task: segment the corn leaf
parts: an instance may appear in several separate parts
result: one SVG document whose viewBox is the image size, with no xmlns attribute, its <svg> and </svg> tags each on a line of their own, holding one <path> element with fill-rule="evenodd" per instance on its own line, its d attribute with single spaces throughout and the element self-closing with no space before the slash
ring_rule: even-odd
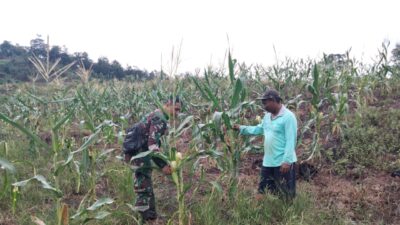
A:
<svg viewBox="0 0 400 225">
<path fill-rule="evenodd" d="M 235 108 L 238 104 L 240 100 L 240 93 L 242 92 L 243 88 L 242 82 L 241 79 L 237 79 L 236 82 L 233 93 L 231 101 L 231 107 L 229 108 Z"/>
<path fill-rule="evenodd" d="M 7 171 L 11 173 L 15 173 L 15 169 L 14 165 L 7 160 L 0 157 L 0 169 L 5 169 Z"/>
<path fill-rule="evenodd" d="M 59 197 L 62 197 L 63 194 L 62 193 L 60 190 L 53 187 L 52 187 L 42 175 L 37 175 L 33 177 L 26 180 L 17 182 L 12 184 L 14 186 L 19 187 L 23 187 L 27 185 L 30 181 L 35 180 L 41 183 L 42 187 L 43 188 L 49 190 L 50 190 L 54 193 Z"/>
<path fill-rule="evenodd" d="M 228 62 L 229 74 L 231 85 L 233 85 L 235 80 L 234 73 L 234 68 L 236 61 L 237 60 L 232 59 L 230 51 L 229 50 L 228 58 Z"/>
<path fill-rule="evenodd" d="M 92 211 L 93 211 L 104 205 L 108 204 L 112 204 L 114 201 L 113 199 L 106 197 L 107 198 L 102 198 L 96 201 L 94 204 L 87 208 L 87 210 Z"/>
<path fill-rule="evenodd" d="M 2 113 L 0 111 L 0 119 L 7 123 L 8 123 L 18 129 L 29 137 L 34 141 L 40 145 L 40 146 L 48 148 L 49 146 L 44 142 L 36 135 L 33 132 L 14 121 Z"/>
</svg>

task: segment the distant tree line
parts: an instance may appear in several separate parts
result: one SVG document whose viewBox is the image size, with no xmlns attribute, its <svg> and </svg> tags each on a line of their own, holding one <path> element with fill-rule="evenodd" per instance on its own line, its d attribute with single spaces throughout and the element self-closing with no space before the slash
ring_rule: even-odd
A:
<svg viewBox="0 0 400 225">
<path fill-rule="evenodd" d="M 74 67 L 67 72 L 64 76 L 75 78 L 74 73 L 81 62 L 86 68 L 90 68 L 92 65 L 92 77 L 100 79 L 111 79 L 115 78 L 120 79 L 126 78 L 134 80 L 139 80 L 152 79 L 160 73 L 156 71 L 150 72 L 129 66 L 127 68 L 123 68 L 117 60 L 110 62 L 108 58 L 104 57 L 99 58 L 96 62 L 89 58 L 88 53 L 84 52 L 76 52 L 70 55 L 65 47 L 56 46 L 52 46 L 49 50 L 49 60 L 54 61 L 60 58 L 60 62 L 57 66 L 61 67 L 67 65 L 72 62 L 77 62 Z M 30 46 L 13 45 L 10 41 L 4 41 L 0 46 L 0 80 L 12 80 L 27 81 L 36 74 L 36 70 L 28 58 L 35 55 L 40 59 L 46 59 L 47 55 L 47 43 L 39 36 L 38 36 L 30 41 Z"/>
</svg>

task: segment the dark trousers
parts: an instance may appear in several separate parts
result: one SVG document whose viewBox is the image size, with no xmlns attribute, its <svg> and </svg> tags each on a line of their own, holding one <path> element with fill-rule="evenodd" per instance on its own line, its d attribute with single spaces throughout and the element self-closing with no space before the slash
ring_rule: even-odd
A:
<svg viewBox="0 0 400 225">
<path fill-rule="evenodd" d="M 294 198 L 296 194 L 296 186 L 295 169 L 295 165 L 296 164 L 292 163 L 288 172 L 283 175 L 280 171 L 280 167 L 261 167 L 260 180 L 258 192 L 264 195 L 266 187 L 270 193 L 278 195 L 283 198 L 289 200 Z"/>
<path fill-rule="evenodd" d="M 126 154 L 125 156 L 125 160 L 127 163 L 131 163 L 132 168 L 134 177 L 134 192 L 136 193 L 135 210 L 139 212 L 145 220 L 151 219 L 155 219 L 157 216 L 155 204 L 155 198 L 153 190 L 152 179 L 152 165 L 151 161 L 161 168 L 168 164 L 161 159 L 154 157 L 147 156 L 140 158 L 135 159 L 130 162 L 132 155 Z M 145 151 L 147 148 L 141 151 L 141 152 Z"/>
<path fill-rule="evenodd" d="M 131 162 L 136 168 L 134 172 L 134 191 L 136 195 L 135 209 L 140 213 L 145 220 L 149 218 L 152 219 L 156 218 L 155 198 L 153 190 L 152 179 L 152 173 L 151 158 L 147 156 L 146 157 L 135 159 Z"/>
</svg>

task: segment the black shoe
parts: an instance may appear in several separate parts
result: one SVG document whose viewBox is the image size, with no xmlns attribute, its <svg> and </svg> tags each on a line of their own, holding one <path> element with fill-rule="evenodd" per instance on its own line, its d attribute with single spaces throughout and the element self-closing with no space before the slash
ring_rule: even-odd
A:
<svg viewBox="0 0 400 225">
<path fill-rule="evenodd" d="M 392 177 L 396 177 L 396 176 L 400 177 L 400 170 L 396 171 L 394 171 L 391 175 Z"/>
<path fill-rule="evenodd" d="M 157 219 L 157 213 L 154 211 L 146 210 L 148 211 L 141 212 L 141 215 L 143 219 L 144 220 L 146 221 L 153 220 Z"/>
</svg>

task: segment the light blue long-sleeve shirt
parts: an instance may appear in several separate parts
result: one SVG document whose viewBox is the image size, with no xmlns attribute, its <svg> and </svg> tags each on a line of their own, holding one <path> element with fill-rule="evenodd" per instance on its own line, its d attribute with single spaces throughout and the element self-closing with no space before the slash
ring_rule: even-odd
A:
<svg viewBox="0 0 400 225">
<path fill-rule="evenodd" d="M 264 135 L 264 150 L 263 167 L 276 167 L 281 166 L 284 162 L 289 164 L 297 161 L 296 153 L 295 150 L 297 138 L 297 120 L 294 114 L 283 105 L 281 109 L 276 117 L 272 119 L 272 113 L 266 113 L 261 123 L 256 126 L 240 126 L 240 134 L 245 135 Z"/>
</svg>

